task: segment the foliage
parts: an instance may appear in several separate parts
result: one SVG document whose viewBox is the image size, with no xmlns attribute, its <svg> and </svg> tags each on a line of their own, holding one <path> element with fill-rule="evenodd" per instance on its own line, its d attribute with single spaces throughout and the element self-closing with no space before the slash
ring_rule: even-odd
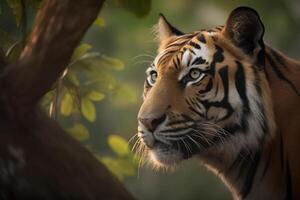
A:
<svg viewBox="0 0 300 200">
<path fill-rule="evenodd" d="M 24 10 L 22 10 L 26 8 L 26 6 L 37 8 L 42 0 L 6 0 L 7 4 L 12 11 L 12 12 L 15 17 L 15 21 L 17 26 L 20 26 L 20 23 L 22 19 L 23 16 L 24 18 Z"/>
<path fill-rule="evenodd" d="M 94 152 L 92 146 L 87 143 L 92 135 L 85 123 L 94 123 L 98 117 L 96 108 L 98 103 L 103 101 L 109 96 L 128 99 L 129 103 L 135 101 L 136 96 L 132 91 L 130 87 L 118 83 L 113 73 L 124 69 L 124 63 L 120 60 L 98 52 L 92 51 L 92 45 L 87 43 L 81 43 L 75 50 L 67 67 L 51 91 L 43 98 L 41 103 L 42 107 L 49 111 L 49 115 L 56 120 L 67 119 L 71 119 L 71 125 L 66 126 L 66 131 L 73 137 L 78 140 L 85 143 L 88 148 Z M 136 164 L 135 157 L 129 150 L 127 142 L 120 136 L 111 134 L 108 138 L 108 143 L 115 155 L 113 157 L 107 156 L 99 156 L 99 153 L 95 153 L 96 157 L 107 166 L 109 170 L 113 173 L 121 180 L 125 177 L 134 175 L 136 170 Z M 23 24 L 27 17 L 26 8 L 32 8 L 36 11 L 42 0 L 6 0 L 6 5 L 0 4 L 0 16 L 4 5 L 9 8 L 15 19 L 15 23 L 17 30 L 21 29 L 26 30 L 26 24 Z M 18 38 L 18 34 L 14 34 L 1 29 L 0 34 L 1 50 L 4 51 L 7 63 L 13 63 L 18 59 L 22 51 L 23 47 L 22 39 Z M 139 17 L 146 15 L 149 12 L 151 4 L 150 0 L 137 1 L 135 0 L 118 0 L 117 4 Z M 92 26 L 103 28 L 105 25 L 105 20 L 101 17 L 97 17 Z"/>
<path fill-rule="evenodd" d="M 75 50 L 67 69 L 57 83 L 55 90 L 51 92 L 50 105 L 50 115 L 54 116 L 58 115 L 55 112 L 59 110 L 61 115 L 67 117 L 71 116 L 73 114 L 81 114 L 88 122 L 94 122 L 97 116 L 95 104 L 104 100 L 107 95 L 118 93 L 118 91 L 122 91 L 122 85 L 119 84 L 110 72 L 112 70 L 118 71 L 123 69 L 124 65 L 120 60 L 103 55 L 97 52 L 91 52 L 91 45 L 87 44 L 81 44 Z M 47 106 L 47 103 L 43 104 Z M 49 97 L 47 99 L 49 102 Z"/>
<path fill-rule="evenodd" d="M 124 139 L 119 136 L 115 135 L 111 135 L 108 140 L 108 143 L 111 148 L 117 155 L 121 156 L 128 155 L 129 153 L 129 148 L 127 142 L 123 140 Z"/>
<path fill-rule="evenodd" d="M 87 141 L 85 140 L 89 139 L 90 135 L 89 131 L 83 124 L 79 123 L 78 123 L 76 124 L 75 124 L 71 127 L 66 129 L 69 134 L 73 136 L 75 138 L 80 141 Z"/>
<path fill-rule="evenodd" d="M 102 157 L 98 157 L 99 160 L 107 166 L 107 168 L 121 180 L 128 176 L 132 176 L 134 175 L 137 168 L 137 160 L 134 154 L 129 151 L 129 149 L 128 142 L 126 141 L 121 137 L 117 135 L 110 135 L 108 139 L 108 143 L 115 155 L 114 157 L 110 157 L 106 156 Z"/>
</svg>

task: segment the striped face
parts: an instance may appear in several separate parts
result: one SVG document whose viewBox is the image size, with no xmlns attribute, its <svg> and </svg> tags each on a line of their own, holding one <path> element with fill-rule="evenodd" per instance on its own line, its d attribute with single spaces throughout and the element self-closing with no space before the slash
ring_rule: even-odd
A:
<svg viewBox="0 0 300 200">
<path fill-rule="evenodd" d="M 272 116 L 270 105 L 268 85 L 263 72 L 257 66 L 256 54 L 260 51 L 255 49 L 256 53 L 249 56 L 244 53 L 225 37 L 224 28 L 220 27 L 212 30 L 199 31 L 189 34 L 183 34 L 173 27 L 162 17 L 160 21 L 160 26 L 166 26 L 160 31 L 169 32 L 161 34 L 161 44 L 158 55 L 146 71 L 146 79 L 144 87 L 144 102 L 141 107 L 138 116 L 139 123 L 138 128 L 138 135 L 142 145 L 146 147 L 147 155 L 153 164 L 157 166 L 167 166 L 175 164 L 180 160 L 189 158 L 195 154 L 204 155 L 224 148 L 233 151 L 244 148 L 256 148 L 269 130 L 270 123 L 266 115 Z"/>
</svg>

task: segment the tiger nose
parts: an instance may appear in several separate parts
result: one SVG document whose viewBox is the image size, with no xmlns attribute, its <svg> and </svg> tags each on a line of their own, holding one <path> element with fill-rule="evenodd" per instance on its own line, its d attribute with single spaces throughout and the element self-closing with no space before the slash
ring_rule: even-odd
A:
<svg viewBox="0 0 300 200">
<path fill-rule="evenodd" d="M 158 118 L 142 118 L 140 117 L 138 118 L 139 122 L 143 124 L 149 131 L 154 132 L 159 125 L 166 119 L 166 115 L 164 115 Z"/>
</svg>

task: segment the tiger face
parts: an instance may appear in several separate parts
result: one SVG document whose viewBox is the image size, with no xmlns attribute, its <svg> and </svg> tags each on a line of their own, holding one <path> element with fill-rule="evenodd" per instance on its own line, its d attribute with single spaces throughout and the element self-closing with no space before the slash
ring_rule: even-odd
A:
<svg viewBox="0 0 300 200">
<path fill-rule="evenodd" d="M 263 26 L 256 12 L 248 8 L 239 8 L 232 12 L 225 25 L 213 29 L 196 31 L 192 33 L 185 34 L 174 28 L 161 14 L 158 25 L 158 33 L 160 44 L 157 57 L 146 71 L 146 80 L 144 86 L 144 101 L 138 113 L 138 136 L 142 144 L 146 147 L 147 155 L 151 163 L 157 166 L 171 166 L 184 159 L 197 155 L 204 157 L 214 157 L 217 161 L 225 151 L 229 155 L 244 149 L 257 149 L 262 141 L 271 133 L 274 128 L 272 105 L 270 98 L 270 91 L 265 75 L 262 70 L 263 62 L 261 58 L 264 47 L 262 39 L 264 31 Z"/>
</svg>

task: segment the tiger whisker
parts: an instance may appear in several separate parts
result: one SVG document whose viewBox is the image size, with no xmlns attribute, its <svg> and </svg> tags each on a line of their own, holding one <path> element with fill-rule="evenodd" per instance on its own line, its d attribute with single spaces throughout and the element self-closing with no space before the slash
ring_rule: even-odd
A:
<svg viewBox="0 0 300 200">
<path fill-rule="evenodd" d="M 138 138 L 138 133 L 136 133 L 128 140 L 128 144 L 130 144 L 137 136 Z"/>
<path fill-rule="evenodd" d="M 199 143 L 196 142 L 191 136 L 187 135 L 187 139 L 188 138 L 193 142 L 194 142 L 199 149 L 200 151 L 201 149 L 201 145 L 200 147 Z"/>
<path fill-rule="evenodd" d="M 140 142 L 140 139 L 138 137 L 134 144 L 131 150 L 132 153 L 134 150 L 136 150 L 137 146 Z"/>
<path fill-rule="evenodd" d="M 149 60 L 140 60 L 142 61 L 137 61 L 132 64 L 136 65 L 141 64 L 146 64 L 144 63 L 149 64 L 150 64 L 153 62 Z"/>
<path fill-rule="evenodd" d="M 204 135 L 206 134 L 214 136 L 217 136 L 221 138 L 222 137 L 217 134 L 216 135 L 214 131 L 214 133 L 210 133 L 206 131 L 204 133 L 199 131 L 195 129 L 193 129 L 194 132 L 193 133 L 198 135 L 199 136 L 203 139 L 207 141 L 205 142 L 209 143 L 207 144 L 210 145 L 215 143 L 211 143 L 209 138 L 205 137 Z"/>
<path fill-rule="evenodd" d="M 133 57 L 132 59 L 131 57 L 131 60 L 135 60 L 141 57 L 149 57 L 153 59 L 155 59 L 155 56 L 148 54 L 144 53 L 146 54 L 141 54 Z"/>
<path fill-rule="evenodd" d="M 209 142 L 211 141 L 209 140 L 203 136 L 199 134 L 193 133 L 191 134 L 195 136 L 195 137 L 199 137 L 200 139 L 204 139 L 208 145 L 212 145 L 214 143 Z"/>
<path fill-rule="evenodd" d="M 192 152 L 189 146 L 184 140 L 185 139 L 181 138 L 180 139 L 183 143 L 188 153 L 188 157 L 189 155 L 190 157 L 189 152 L 192 154 Z"/>
</svg>

